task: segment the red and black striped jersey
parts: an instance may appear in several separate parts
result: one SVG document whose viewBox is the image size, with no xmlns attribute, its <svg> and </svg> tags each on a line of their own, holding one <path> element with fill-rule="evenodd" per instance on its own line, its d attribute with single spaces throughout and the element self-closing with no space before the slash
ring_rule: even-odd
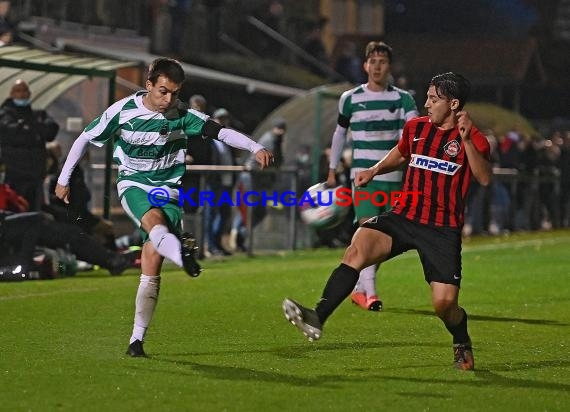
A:
<svg viewBox="0 0 570 412">
<path fill-rule="evenodd" d="M 419 197 L 413 202 L 409 201 L 409 196 L 394 206 L 393 211 L 412 221 L 442 227 L 460 228 L 463 224 L 465 202 L 472 175 L 461 137 L 457 128 L 442 130 L 432 124 L 427 116 L 409 120 L 405 125 L 402 136 L 398 144 L 398 148 L 402 155 L 410 159 L 402 188 L 405 193 L 419 192 Z M 471 133 L 471 138 L 475 147 L 485 158 L 489 159 L 490 147 L 485 136 L 476 128 L 472 126 Z"/>
</svg>

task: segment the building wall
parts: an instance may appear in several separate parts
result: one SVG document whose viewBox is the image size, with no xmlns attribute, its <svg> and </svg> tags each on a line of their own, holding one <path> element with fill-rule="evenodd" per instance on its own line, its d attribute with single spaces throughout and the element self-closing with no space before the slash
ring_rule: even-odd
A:
<svg viewBox="0 0 570 412">
<path fill-rule="evenodd" d="M 373 34 L 379 36 L 384 36 L 384 8 L 383 1 L 373 0 L 320 0 L 319 14 L 329 19 L 329 23 L 324 30 L 323 39 L 330 55 L 339 37 L 346 34 Z"/>
</svg>

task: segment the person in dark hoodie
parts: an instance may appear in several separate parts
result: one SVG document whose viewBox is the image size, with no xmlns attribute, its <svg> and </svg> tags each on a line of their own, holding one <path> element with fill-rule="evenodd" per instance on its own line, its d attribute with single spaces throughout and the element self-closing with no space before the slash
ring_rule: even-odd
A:
<svg viewBox="0 0 570 412">
<path fill-rule="evenodd" d="M 21 79 L 17 79 L 11 88 L 10 95 L 0 106 L 0 149 L 1 159 L 4 163 L 6 168 L 5 182 L 28 201 L 31 211 L 39 211 L 42 203 L 43 183 L 46 172 L 46 143 L 54 140 L 59 130 L 59 125 L 49 116 L 45 110 L 33 110 L 31 106 L 31 92 L 27 83 Z"/>
<path fill-rule="evenodd" d="M 135 253 L 120 253 L 106 248 L 93 237 L 83 231 L 78 225 L 62 222 L 56 222 L 50 214 L 39 212 L 29 212 L 28 202 L 8 185 L 3 182 L 3 166 L 0 162 L 0 281 L 11 280 L 22 280 L 30 278 L 33 265 L 33 257 L 37 246 L 52 249 L 67 249 L 79 259 L 92 264 L 101 266 L 109 271 L 111 275 L 119 275 L 133 264 Z"/>
</svg>

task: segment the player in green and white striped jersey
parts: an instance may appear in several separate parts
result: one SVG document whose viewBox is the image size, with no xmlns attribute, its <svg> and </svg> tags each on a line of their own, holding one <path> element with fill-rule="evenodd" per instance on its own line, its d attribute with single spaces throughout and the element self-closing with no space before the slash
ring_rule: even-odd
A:
<svg viewBox="0 0 570 412">
<path fill-rule="evenodd" d="M 392 48 L 385 43 L 372 41 L 366 46 L 364 68 L 369 77 L 367 82 L 343 93 L 339 100 L 339 113 L 337 125 L 333 135 L 327 184 L 331 187 L 336 187 L 335 175 L 346 140 L 349 127 L 351 132 L 352 155 L 351 176 L 352 182 L 358 171 L 371 167 L 384 157 L 397 144 L 406 121 L 419 115 L 413 98 L 408 92 L 391 85 L 389 81 L 392 56 Z M 356 287 L 351 296 L 353 302 L 368 310 L 378 311 L 382 309 L 382 304 L 376 291 L 375 279 L 378 265 L 373 265 L 362 270 Z M 359 191 L 366 191 L 371 194 L 380 191 L 388 194 L 401 189 L 402 171 L 396 171 L 378 176 L 364 188 L 358 188 Z M 390 209 L 390 205 L 378 206 L 369 201 L 354 203 L 355 214 L 359 224 Z M 355 188 L 353 183 L 353 201 Z"/>
<path fill-rule="evenodd" d="M 69 203 L 69 179 L 73 170 L 84 154 L 89 143 L 100 147 L 116 138 L 114 142 L 113 158 L 118 165 L 118 178 L 117 185 L 120 201 L 125 211 L 141 231 L 144 242 L 142 250 L 141 267 L 142 272 L 136 299 L 134 326 L 127 354 L 131 356 L 146 356 L 142 344 L 157 302 L 163 258 L 167 258 L 185 270 L 190 276 L 198 276 L 201 270 L 195 259 L 193 242 L 180 236 L 182 210 L 178 203 L 180 181 L 185 172 L 186 138 L 216 138 L 232 147 L 251 151 L 262 168 L 273 162 L 273 155 L 262 146 L 237 131 L 224 128 L 197 110 L 182 108 L 178 96 L 186 75 L 177 60 L 166 58 L 158 58 L 150 65 L 144 90 L 122 99 L 113 104 L 87 126 L 71 147 L 56 186 L 56 196 Z M 166 204 L 158 207 L 156 200 L 160 197 L 169 199 Z"/>
</svg>

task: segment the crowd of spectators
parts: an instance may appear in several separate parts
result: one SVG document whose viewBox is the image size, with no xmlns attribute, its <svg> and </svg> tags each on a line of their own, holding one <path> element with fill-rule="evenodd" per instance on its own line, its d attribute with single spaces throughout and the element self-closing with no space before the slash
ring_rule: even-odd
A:
<svg viewBox="0 0 570 412">
<path fill-rule="evenodd" d="M 569 227 L 570 207 L 570 131 L 555 130 L 546 138 L 525 135 L 515 126 L 512 130 L 500 136 L 495 136 L 491 129 L 485 132 L 492 148 L 491 157 L 494 170 L 494 178 L 491 186 L 483 187 L 476 185 L 472 188 L 469 196 L 463 233 L 467 236 L 486 233 L 494 235 L 523 230 L 544 230 Z"/>
<path fill-rule="evenodd" d="M 468 236 L 482 234 L 494 235 L 523 230 L 543 230 L 555 228 L 569 227 L 570 213 L 570 185 L 569 172 L 570 130 L 556 130 L 546 138 L 526 135 L 514 124 L 511 131 L 497 136 L 491 129 L 485 132 L 492 148 L 492 159 L 494 170 L 494 181 L 489 187 L 482 187 L 474 183 L 468 198 L 463 235 Z M 353 84 L 363 82 L 362 62 L 355 50 L 355 44 L 351 42 L 342 43 L 338 59 L 333 62 L 327 53 L 321 38 L 326 19 L 321 18 L 313 21 L 307 21 L 302 32 L 300 46 L 313 57 L 332 68 Z M 237 249 L 220 240 L 229 236 L 228 212 L 214 210 L 207 214 L 205 233 L 206 244 L 203 248 L 203 256 L 216 255 L 228 255 Z M 223 155 L 215 146 L 202 139 L 193 139 L 189 147 L 189 164 L 202 165 L 221 164 Z M 256 16 L 277 32 L 284 32 L 285 3 L 279 0 L 273 0 L 260 3 Z M 38 209 L 39 203 L 36 198 L 28 194 L 12 174 L 14 170 L 28 172 L 34 168 L 12 168 L 9 162 L 22 164 L 18 157 L 12 155 L 8 129 L 1 134 L 5 161 L 7 168 L 6 177 L 10 184 L 31 199 L 31 210 Z M 10 2 L 0 0 L 0 46 L 5 33 L 9 34 L 4 43 L 11 42 L 15 23 L 9 19 Z M 192 1 L 167 2 L 157 1 L 148 4 L 168 5 L 173 16 L 189 18 L 193 5 Z M 176 53 L 183 49 L 183 35 L 178 27 L 173 26 L 168 51 Z M 203 96 L 193 95 L 189 102 L 191 107 L 204 112 L 210 111 L 200 105 L 207 104 Z M 260 46 L 264 53 L 274 52 L 277 58 L 281 49 L 279 42 L 271 41 Z M 396 76 L 394 80 L 398 86 L 408 90 L 406 76 Z M 199 175 L 188 177 L 185 187 L 195 187 L 199 181 Z M 229 113 L 214 117 L 221 122 L 229 119 Z M 112 235 L 108 235 L 104 246 L 112 248 Z M 319 67 L 308 64 L 306 68 L 318 74 Z M 225 160 L 226 164 L 237 164 L 233 153 L 231 160 Z M 219 1 L 207 2 L 213 8 L 219 7 Z M 49 118 L 44 115 L 37 123 L 46 123 Z M 49 137 L 45 141 L 54 140 L 57 130 Z M 32 163 L 39 166 L 44 163 L 41 159 Z M 23 142 L 22 133 L 18 133 L 18 142 Z M 82 210 L 82 216 L 90 216 L 87 210 Z M 42 181 L 40 177 L 23 181 Z M 226 190 L 236 182 L 224 184 Z M 185 210 L 190 214 L 197 210 Z M 37 188 L 30 192 L 39 193 Z M 84 219 L 83 224 L 91 223 Z M 221 179 L 226 176 L 215 175 Z M 97 224 L 103 221 L 96 219 Z M 32 146 L 26 144 L 26 149 Z"/>
</svg>

